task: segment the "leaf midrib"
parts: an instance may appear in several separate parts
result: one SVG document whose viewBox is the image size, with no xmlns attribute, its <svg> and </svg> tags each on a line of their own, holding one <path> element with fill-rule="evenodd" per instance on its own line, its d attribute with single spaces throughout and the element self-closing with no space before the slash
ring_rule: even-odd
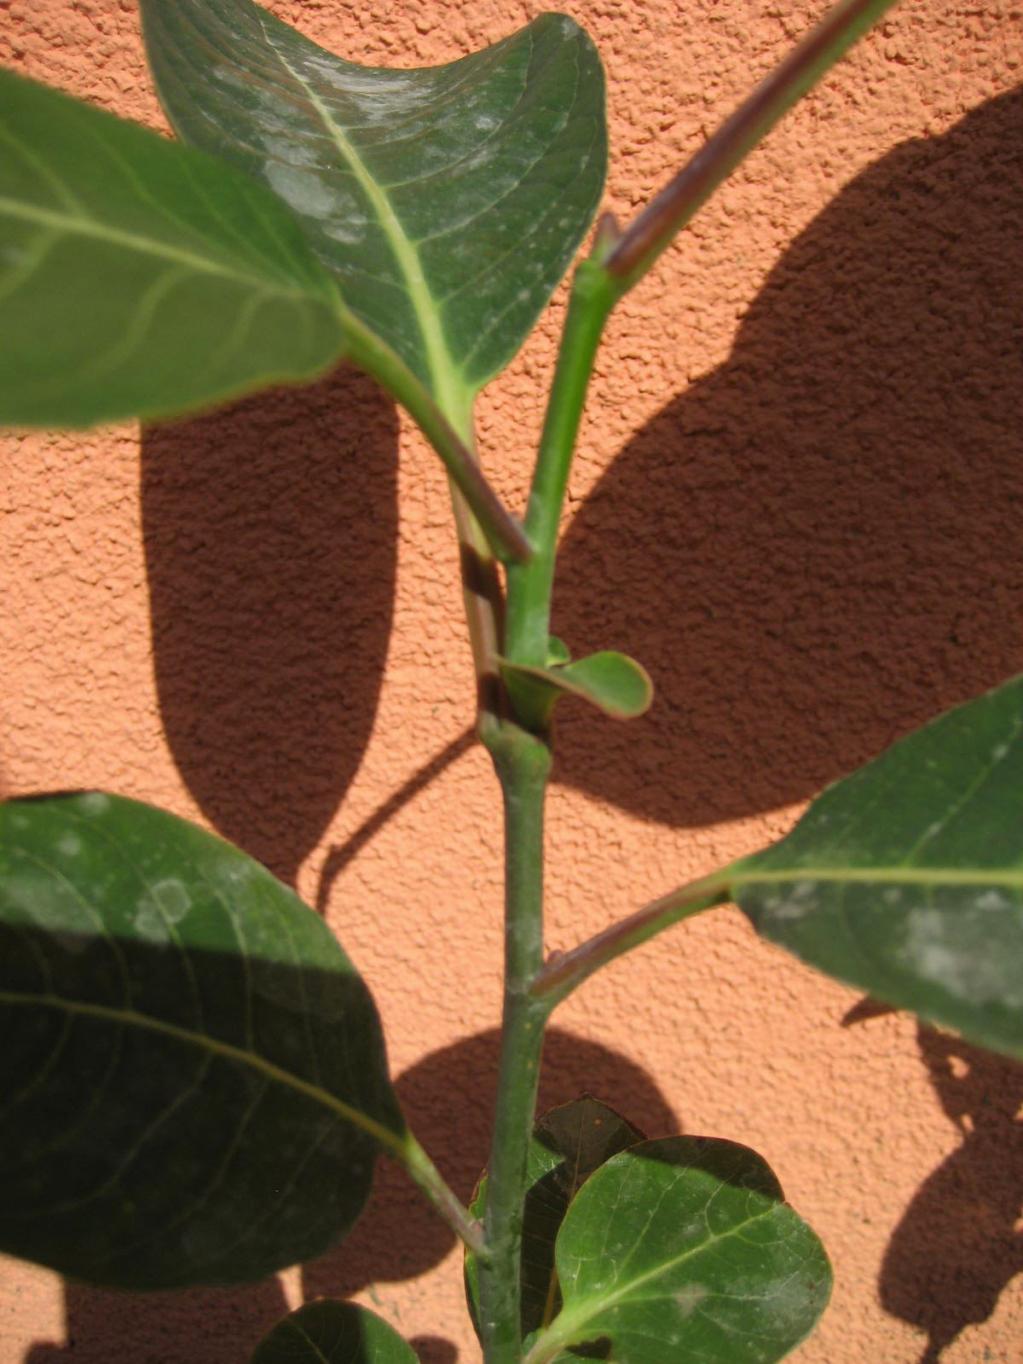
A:
<svg viewBox="0 0 1023 1364">
<path fill-rule="evenodd" d="M 126 247 L 141 254 L 157 257 L 186 266 L 198 272 L 218 276 L 256 289 L 266 294 L 298 299 L 330 309 L 329 300 L 297 285 L 285 286 L 262 276 L 228 268 L 223 263 L 162 241 L 113 227 L 91 218 L 73 216 L 0 196 L 0 213 L 57 230 L 71 236 L 86 236 Z"/>
<path fill-rule="evenodd" d="M 402 1136 L 358 1109 L 347 1104 L 329 1091 L 288 1071 L 256 1053 L 212 1037 L 133 1010 L 68 999 L 57 995 L 0 990 L 0 1004 L 54 1009 L 119 1025 L 135 1027 L 158 1033 L 249 1068 L 323 1106 L 364 1131 L 384 1147 L 400 1158 L 404 1158 L 405 1146 Z"/>
<path fill-rule="evenodd" d="M 374 210 L 397 262 L 422 336 L 431 383 L 441 408 L 461 433 L 466 399 L 465 387 L 456 378 L 458 369 L 445 339 L 436 302 L 424 275 L 420 258 L 384 189 L 372 174 L 356 147 L 319 97 L 313 87 L 291 64 L 275 42 L 260 14 L 258 19 L 268 46 L 288 74 L 302 90 Z"/>
<path fill-rule="evenodd" d="M 602 1295 L 599 1299 L 583 1298 L 573 1306 L 566 1306 L 550 1328 L 546 1344 L 557 1343 L 558 1349 L 579 1343 L 578 1331 L 595 1316 L 605 1311 L 623 1298 L 632 1296 L 637 1288 L 664 1275 L 686 1261 L 702 1253 L 714 1244 L 738 1234 L 754 1223 L 777 1214 L 779 1205 L 772 1205 L 760 1212 L 730 1227 L 726 1231 L 709 1235 L 698 1244 L 628 1280 L 624 1286 Z M 569 1297 L 572 1289 L 566 1291 L 562 1277 L 562 1296 Z M 538 1337 L 534 1349 L 543 1343 L 543 1337 Z"/>
<path fill-rule="evenodd" d="M 961 867 L 926 867 L 882 866 L 874 868 L 864 867 L 831 867 L 793 866 L 786 869 L 733 874 L 728 879 L 728 889 L 752 886 L 759 883 L 813 882 L 836 883 L 845 882 L 868 883 L 881 881 L 899 884 L 931 886 L 1009 886 L 1023 891 L 1023 867 L 1000 869 L 965 869 Z"/>
</svg>

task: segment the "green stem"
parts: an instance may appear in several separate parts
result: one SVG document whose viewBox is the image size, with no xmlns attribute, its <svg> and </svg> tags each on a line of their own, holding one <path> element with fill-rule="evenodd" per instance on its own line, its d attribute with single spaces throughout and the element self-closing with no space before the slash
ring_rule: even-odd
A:
<svg viewBox="0 0 1023 1364">
<path fill-rule="evenodd" d="M 580 263 L 575 275 L 525 519 L 526 535 L 534 549 L 529 561 L 508 567 L 508 608 L 504 655 L 512 662 L 530 666 L 544 666 L 547 661 L 551 600 L 560 517 L 572 458 L 589 381 L 604 325 L 617 297 L 616 288 L 600 261 L 592 259 Z"/>
<path fill-rule="evenodd" d="M 622 234 L 607 257 L 607 270 L 615 278 L 616 296 L 621 296 L 642 278 L 673 239 L 709 197 L 796 102 L 802 97 L 893 4 L 896 0 L 841 0 L 759 85 Z"/>
<path fill-rule="evenodd" d="M 506 886 L 504 1007 L 494 1130 L 488 1168 L 485 1238 L 489 1262 L 479 1264 L 480 1327 L 486 1364 L 519 1364 L 521 1353 L 521 1246 L 528 1149 L 533 1127 L 544 1029 L 550 1006 L 530 993 L 543 959 L 543 830 L 545 795 L 552 757 L 543 741 L 505 721 L 489 742 L 504 797 Z"/>
<path fill-rule="evenodd" d="M 604 930 L 569 952 L 553 954 L 533 983 L 532 991 L 536 998 L 547 1000 L 551 1009 L 598 969 L 685 918 L 729 900 L 732 868 L 726 868 L 671 892 Z"/>
<path fill-rule="evenodd" d="M 487 1255 L 482 1229 L 478 1221 L 472 1218 L 443 1179 L 433 1162 L 413 1134 L 407 1130 L 400 1150 L 395 1152 L 411 1178 L 428 1200 L 470 1250 L 483 1261 Z"/>
<path fill-rule="evenodd" d="M 349 358 L 370 374 L 407 409 L 444 463 L 453 483 L 461 493 L 498 557 L 506 561 L 527 560 L 532 552 L 522 527 L 504 506 L 487 480 L 473 452 L 455 425 L 465 425 L 458 417 L 446 415 L 432 395 L 395 352 L 359 321 L 352 312 L 338 302 L 347 336 Z"/>
</svg>

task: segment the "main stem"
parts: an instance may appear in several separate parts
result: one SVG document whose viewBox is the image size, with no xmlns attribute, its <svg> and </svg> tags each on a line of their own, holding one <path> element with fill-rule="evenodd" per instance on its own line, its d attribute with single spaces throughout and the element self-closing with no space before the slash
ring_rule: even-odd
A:
<svg viewBox="0 0 1023 1364">
<path fill-rule="evenodd" d="M 505 972 L 501 1050 L 494 1129 L 489 1162 L 484 1231 L 489 1260 L 479 1266 L 480 1329 L 486 1364 L 518 1364 L 521 1359 L 521 1253 L 528 1150 L 534 1119 L 544 1028 L 551 1005 L 530 992 L 543 961 L 543 847 L 544 804 L 552 756 L 545 742 L 505 720 L 489 745 L 502 788 L 505 820 Z"/>
<path fill-rule="evenodd" d="M 521 1309 L 521 1253 L 528 1152 L 534 1120 L 544 1028 L 555 998 L 539 997 L 532 988 L 543 966 L 543 819 L 551 752 L 543 723 L 524 708 L 481 729 L 501 783 L 505 815 L 505 979 L 498 1091 L 488 1176 L 484 1233 L 488 1259 L 479 1263 L 480 1330 L 486 1364 L 520 1364 L 522 1356 Z M 509 566 L 507 611 L 503 633 L 503 656 L 515 664 L 543 665 L 547 656 L 551 598 L 559 520 L 584 400 L 603 326 L 614 300 L 614 288 L 599 261 L 586 261 L 576 272 L 529 500 L 526 528 L 534 550 L 528 564 Z M 509 696 L 513 709 L 523 703 Z"/>
</svg>

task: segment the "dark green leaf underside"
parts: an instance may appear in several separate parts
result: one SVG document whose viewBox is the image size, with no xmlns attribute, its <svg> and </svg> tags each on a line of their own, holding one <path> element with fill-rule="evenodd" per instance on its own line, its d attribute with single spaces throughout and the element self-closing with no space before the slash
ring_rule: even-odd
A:
<svg viewBox="0 0 1023 1364">
<path fill-rule="evenodd" d="M 619 1364 L 672 1364 L 691 1359 L 706 1364 L 768 1364 L 783 1357 L 809 1333 L 825 1307 L 830 1291 L 830 1268 L 818 1238 L 784 1202 L 776 1178 L 756 1153 L 730 1142 L 680 1137 L 644 1143 L 611 1158 L 585 1183 L 567 1212 L 557 1243 L 557 1266 L 565 1306 L 546 1340 L 551 1345 L 610 1340 L 609 1356 Z"/>
<path fill-rule="evenodd" d="M 376 1314 L 362 1307 L 342 1302 L 325 1300 L 306 1305 L 279 1322 L 263 1340 L 253 1354 L 251 1364 L 417 1364 L 417 1358 L 410 1345 Z"/>
<path fill-rule="evenodd" d="M 84 426 L 133 416 L 158 417 L 200 407 L 268 384 L 313 379 L 339 357 L 344 343 L 332 279 L 315 258 L 293 216 L 277 198 L 228 166 L 8 72 L 0 72 L 0 312 L 5 340 L 0 352 L 0 421 L 16 425 Z"/>
<path fill-rule="evenodd" d="M 522 1259 L 522 1330 L 526 1337 L 550 1321 L 561 1301 L 554 1269 L 555 1240 L 567 1209 L 584 1181 L 612 1155 L 643 1140 L 643 1135 L 616 1112 L 588 1095 L 550 1111 L 537 1121 L 528 1151 L 527 1192 L 524 1208 Z M 466 1283 L 474 1322 L 478 1311 L 478 1277 L 474 1256 L 466 1254 Z M 486 1203 L 486 1181 L 484 1177 L 471 1207 L 472 1214 L 482 1220 Z"/>
<path fill-rule="evenodd" d="M 603 75 L 598 56 L 585 34 L 569 18 L 546 14 L 506 41 L 445 66 L 412 71 L 356 66 L 320 48 L 249 0 L 141 0 L 146 42 L 161 99 L 178 133 L 189 142 L 226 158 L 277 191 L 302 218 L 319 257 L 339 276 L 347 305 L 424 381 L 449 415 L 512 357 L 571 260 L 599 202 L 606 164 Z"/>
<path fill-rule="evenodd" d="M 733 895 L 761 933 L 816 967 L 883 1000 L 960 1031 L 967 1038 L 1015 1056 L 1023 1056 L 1023 708 L 1023 678 L 1014 681 L 937 719 L 819 797 L 786 839 L 737 865 L 731 880 Z"/>
<path fill-rule="evenodd" d="M 396 1145 L 403 1127 L 388 1080 L 376 1009 L 354 969 L 321 920 L 260 865 L 229 845 L 183 820 L 136 802 L 89 793 L 11 802 L 0 808 L 0 1179 L 0 1244 L 4 1250 L 93 1282 L 138 1288 L 249 1280 L 320 1253 L 340 1237 L 358 1214 L 368 1191 L 377 1144 Z"/>
</svg>

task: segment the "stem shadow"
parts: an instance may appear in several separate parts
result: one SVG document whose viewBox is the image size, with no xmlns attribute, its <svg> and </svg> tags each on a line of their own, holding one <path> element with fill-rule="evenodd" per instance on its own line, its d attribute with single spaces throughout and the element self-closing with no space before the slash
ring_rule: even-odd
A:
<svg viewBox="0 0 1023 1364">
<path fill-rule="evenodd" d="M 195 1289 L 170 1293 L 123 1293 L 64 1281 L 66 1342 L 37 1342 L 24 1354 L 24 1364 L 187 1364 L 246 1364 L 260 1338 L 290 1310 L 279 1283 L 273 1279 L 247 1287 L 223 1289 Z"/>
</svg>

